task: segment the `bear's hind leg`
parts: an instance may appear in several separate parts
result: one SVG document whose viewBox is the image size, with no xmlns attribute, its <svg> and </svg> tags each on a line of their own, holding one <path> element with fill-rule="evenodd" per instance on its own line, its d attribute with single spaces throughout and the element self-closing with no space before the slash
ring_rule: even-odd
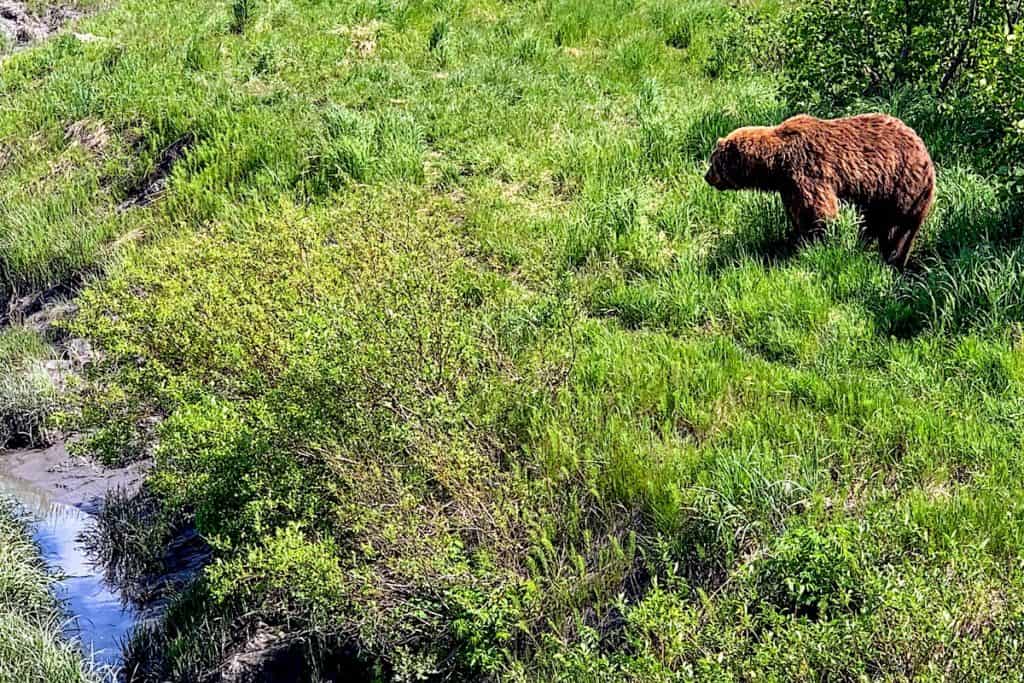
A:
<svg viewBox="0 0 1024 683">
<path fill-rule="evenodd" d="M 901 271 L 906 269 L 913 243 L 924 222 L 924 215 L 913 215 L 900 218 L 895 224 L 884 241 L 880 239 L 880 245 L 882 256 L 888 264 Z"/>
</svg>

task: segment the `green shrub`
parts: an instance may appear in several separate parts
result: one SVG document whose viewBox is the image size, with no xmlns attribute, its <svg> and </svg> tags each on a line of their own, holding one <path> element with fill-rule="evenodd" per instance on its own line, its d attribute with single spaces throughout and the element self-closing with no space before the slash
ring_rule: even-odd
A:
<svg viewBox="0 0 1024 683">
<path fill-rule="evenodd" d="M 764 559 L 758 562 L 754 571 L 759 596 L 782 611 L 815 620 L 831 618 L 859 610 L 864 603 L 866 589 L 858 538 L 844 527 L 833 527 L 826 536 L 811 528 L 797 527 L 778 537 Z"/>
<path fill-rule="evenodd" d="M 90 329 L 109 352 L 100 368 L 124 391 L 90 396 L 93 402 L 122 404 L 124 394 L 167 415 L 158 427 L 153 488 L 171 508 L 193 510 L 198 530 L 216 546 L 225 562 L 210 570 L 196 602 L 219 614 L 223 602 L 243 601 L 268 624 L 293 627 L 303 621 L 330 637 L 361 644 L 395 668 L 422 661 L 440 662 L 465 646 L 470 668 L 495 665 L 491 641 L 451 627 L 452 611 L 492 612 L 486 601 L 518 583 L 505 566 L 510 551 L 498 531 L 481 531 L 493 524 L 514 528 L 502 504 L 505 478 L 466 421 L 491 362 L 480 355 L 471 315 L 485 286 L 459 264 L 437 220 L 428 243 L 403 220 L 402 205 L 391 191 L 364 188 L 333 207 L 307 210 L 295 205 L 273 221 L 255 209 L 235 221 L 169 238 L 83 297 L 83 310 L 73 327 Z M 96 410 L 85 416 L 109 427 L 111 411 Z M 484 509 L 503 516 L 500 524 L 479 518 Z M 461 589 L 485 596 L 473 604 Z M 192 339 L 186 347 L 175 342 L 179 334 Z M 503 559 L 485 571 L 486 557 Z M 180 623 L 166 627 L 174 640 Z M 463 508 L 455 518 L 440 512 Z M 146 295 L 123 297 L 129 289 Z"/>
</svg>

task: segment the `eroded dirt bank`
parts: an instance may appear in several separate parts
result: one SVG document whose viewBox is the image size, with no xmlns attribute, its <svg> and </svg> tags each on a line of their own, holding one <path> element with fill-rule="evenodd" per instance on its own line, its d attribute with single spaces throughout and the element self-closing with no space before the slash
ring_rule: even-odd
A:
<svg viewBox="0 0 1024 683">
<path fill-rule="evenodd" d="M 25 3 L 5 0 L 0 2 L 0 50 L 23 47 L 34 42 L 47 38 L 67 22 L 81 15 L 79 11 L 65 5 L 50 5 L 37 12 L 31 11 Z"/>
</svg>

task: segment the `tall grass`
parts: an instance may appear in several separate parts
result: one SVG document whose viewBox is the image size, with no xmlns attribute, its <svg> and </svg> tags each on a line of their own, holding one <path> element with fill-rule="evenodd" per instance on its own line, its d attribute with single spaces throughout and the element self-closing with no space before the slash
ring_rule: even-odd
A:
<svg viewBox="0 0 1024 683">
<path fill-rule="evenodd" d="M 53 380 L 46 367 L 46 362 L 54 358 L 54 352 L 37 333 L 23 328 L 13 327 L 0 330 L 0 449 L 12 446 L 32 446 L 45 445 L 49 441 L 48 421 L 58 404 L 57 390 Z"/>
</svg>

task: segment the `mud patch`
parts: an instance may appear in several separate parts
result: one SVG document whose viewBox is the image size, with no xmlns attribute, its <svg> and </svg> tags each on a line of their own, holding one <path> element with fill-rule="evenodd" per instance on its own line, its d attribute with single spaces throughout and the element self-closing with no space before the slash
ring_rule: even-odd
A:
<svg viewBox="0 0 1024 683">
<path fill-rule="evenodd" d="M 149 462 L 140 462 L 116 469 L 105 468 L 88 459 L 74 456 L 68 453 L 66 443 L 59 442 L 45 449 L 11 450 L 0 454 L 0 479 L 6 482 L 5 489 L 21 498 L 21 492 L 45 496 L 49 501 L 79 509 L 90 514 L 95 514 L 107 493 L 113 489 L 138 490 L 149 467 Z"/>
<path fill-rule="evenodd" d="M 10 49 L 17 49 L 47 38 L 67 22 L 78 17 L 81 13 L 69 7 L 58 5 L 47 6 L 40 14 L 30 11 L 25 3 L 8 0 L 0 0 L 0 52 Z"/>
</svg>

